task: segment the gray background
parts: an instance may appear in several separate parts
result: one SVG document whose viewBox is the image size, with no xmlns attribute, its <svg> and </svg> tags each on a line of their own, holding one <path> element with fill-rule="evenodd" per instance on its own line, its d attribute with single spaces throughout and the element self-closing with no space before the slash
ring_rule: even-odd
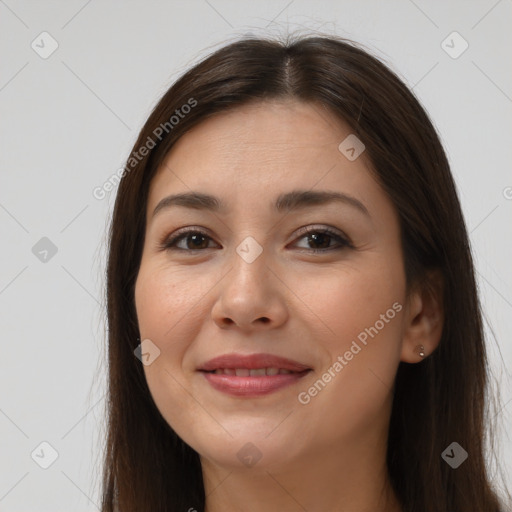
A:
<svg viewBox="0 0 512 512">
<path fill-rule="evenodd" d="M 512 101 L 512 0 L 452 1 L 260 1 L 194 0 L 185 2 L 72 0 L 64 2 L 0 0 L 0 32 L 2 39 L 0 66 L 1 149 L 0 226 L 0 327 L 2 334 L 2 356 L 0 360 L 0 511 L 95 511 L 99 502 L 100 449 L 104 433 L 102 424 L 105 392 L 103 270 L 105 262 L 105 230 L 116 191 L 99 201 L 92 193 L 123 165 L 139 130 L 154 104 L 176 77 L 205 54 L 244 33 L 279 34 L 298 30 L 339 34 L 364 43 L 410 85 L 432 117 L 442 137 L 459 190 L 475 256 L 479 286 L 487 320 L 488 346 L 497 388 L 502 394 L 495 415 L 499 425 L 498 451 L 509 485 L 512 481 L 512 442 L 505 432 L 512 424 L 512 395 L 510 374 L 512 319 L 511 214 L 512 210 L 511 135 Z M 59 455 L 52 465 L 52 448 L 40 443 L 48 442 Z M 59 47 L 49 55 L 53 39 Z M 469 47 L 461 54 L 466 40 Z"/>
</svg>

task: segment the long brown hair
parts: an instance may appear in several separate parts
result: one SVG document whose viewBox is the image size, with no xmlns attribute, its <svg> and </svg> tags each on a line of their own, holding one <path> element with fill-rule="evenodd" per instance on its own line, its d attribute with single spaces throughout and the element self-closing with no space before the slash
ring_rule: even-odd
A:
<svg viewBox="0 0 512 512">
<path fill-rule="evenodd" d="M 134 299 L 134 287 L 142 255 L 149 184 L 154 174 L 179 137 L 209 116 L 253 101 L 288 98 L 322 105 L 348 124 L 365 145 L 376 178 L 395 205 L 400 218 L 407 286 L 425 282 L 429 269 L 439 269 L 444 279 L 445 322 L 440 347 L 420 364 L 400 364 L 396 378 L 394 399 L 390 422 L 387 460 L 390 478 L 405 512 L 496 512 L 503 510 L 490 484 L 485 462 L 485 409 L 488 374 L 481 313 L 467 231 L 446 155 L 429 117 L 411 91 L 390 69 L 356 42 L 336 37 L 292 37 L 284 41 L 247 37 L 218 49 L 179 78 L 159 101 L 140 132 L 120 182 L 110 227 L 107 277 L 108 337 L 108 398 L 106 402 L 108 420 L 103 479 L 102 512 L 204 510 L 205 498 L 199 455 L 178 437 L 161 415 L 150 396 L 142 365 L 133 352 L 140 342 Z M 440 456 L 454 440 L 470 454 L 466 461 L 454 470 Z"/>
</svg>

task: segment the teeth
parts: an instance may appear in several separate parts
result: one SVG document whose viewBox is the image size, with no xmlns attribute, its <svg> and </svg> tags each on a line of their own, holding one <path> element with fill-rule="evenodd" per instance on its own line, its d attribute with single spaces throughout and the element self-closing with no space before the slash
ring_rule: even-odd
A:
<svg viewBox="0 0 512 512">
<path fill-rule="evenodd" d="M 252 376 L 262 376 L 266 375 L 266 371 L 265 368 L 260 368 L 262 369 L 252 369 L 249 371 L 249 375 Z"/>
<path fill-rule="evenodd" d="M 243 377 L 254 376 L 256 377 L 261 376 L 272 376 L 280 374 L 290 374 L 295 372 L 285 369 L 281 369 L 273 367 L 268 368 L 250 369 L 222 369 L 215 369 L 212 373 L 219 375 L 234 375 Z"/>
</svg>

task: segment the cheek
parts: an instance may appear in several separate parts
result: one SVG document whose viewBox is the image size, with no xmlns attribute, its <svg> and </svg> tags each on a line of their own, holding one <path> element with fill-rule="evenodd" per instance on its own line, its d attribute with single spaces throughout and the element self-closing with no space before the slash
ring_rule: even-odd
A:
<svg viewBox="0 0 512 512">
<path fill-rule="evenodd" d="M 296 294 L 304 298 L 304 302 L 311 305 L 318 316 L 316 321 L 319 325 L 323 324 L 328 334 L 321 342 L 333 356 L 349 349 L 352 341 L 358 338 L 364 343 L 366 333 L 368 339 L 372 339 L 368 331 L 375 335 L 375 339 L 388 341 L 371 346 L 368 342 L 367 347 L 379 352 L 391 348 L 390 344 L 399 342 L 401 329 L 401 311 L 405 297 L 405 285 L 404 276 L 399 265 L 395 266 L 384 265 L 375 259 L 368 258 L 366 264 L 335 273 L 328 273 L 319 280 L 317 275 L 309 279 L 305 276 L 300 279 L 301 289 L 296 289 Z"/>
<path fill-rule="evenodd" d="M 334 439 L 339 435 L 353 436 L 375 427 L 375 422 L 383 419 L 383 408 L 390 406 L 393 383 L 400 359 L 403 315 L 403 303 L 405 296 L 405 282 L 400 267 L 382 266 L 376 261 L 370 265 L 339 274 L 337 279 L 331 279 L 329 284 L 325 280 L 323 288 L 318 282 L 308 300 L 321 305 L 316 307 L 320 319 L 329 329 L 328 334 L 319 342 L 325 354 L 326 365 L 317 372 L 316 379 L 309 388 L 304 389 L 303 402 L 306 409 L 310 408 L 311 418 L 318 418 L 318 422 L 325 421 L 327 413 L 329 421 L 316 427 L 323 429 L 326 437 Z"/>
<path fill-rule="evenodd" d="M 157 407 L 169 425 L 190 425 L 201 413 L 187 391 L 188 385 L 185 379 L 182 366 L 185 355 L 198 335 L 207 312 L 205 308 L 207 301 L 205 293 L 208 289 L 208 278 L 203 279 L 191 276 L 190 270 L 181 272 L 162 265 L 149 265 L 142 263 L 135 287 L 135 302 L 141 341 L 148 339 L 157 347 L 159 355 L 150 364 L 143 367 L 149 389 Z"/>
<path fill-rule="evenodd" d="M 189 273 L 173 271 L 163 266 L 141 266 L 135 289 L 135 299 L 137 315 L 141 338 L 150 338 L 156 343 L 162 345 L 161 349 L 165 350 L 166 346 L 179 338 L 178 334 L 182 328 L 181 324 L 185 324 L 190 327 L 190 318 L 194 316 L 199 308 L 201 299 L 204 294 L 204 283 L 197 279 L 192 279 Z"/>
<path fill-rule="evenodd" d="M 184 273 L 174 272 L 162 267 L 153 266 L 152 268 L 142 266 L 138 277 L 135 289 L 135 300 L 141 341 L 148 339 L 157 347 L 158 357 L 149 365 L 143 367 L 150 390 L 158 405 L 180 397 L 183 393 L 178 384 L 183 381 L 182 363 L 188 349 L 198 335 L 204 315 L 204 288 L 198 280 L 191 280 L 189 274 L 186 279 Z"/>
</svg>

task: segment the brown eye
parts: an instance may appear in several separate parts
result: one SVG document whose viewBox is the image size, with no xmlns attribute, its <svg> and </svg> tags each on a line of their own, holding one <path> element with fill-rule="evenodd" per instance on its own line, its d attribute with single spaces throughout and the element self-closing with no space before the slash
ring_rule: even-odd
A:
<svg viewBox="0 0 512 512">
<path fill-rule="evenodd" d="M 307 239 L 307 247 L 303 247 L 311 252 L 318 253 L 341 249 L 347 247 L 353 247 L 351 243 L 342 235 L 328 228 L 321 228 L 323 229 L 309 227 L 303 230 L 304 236 L 300 237 L 300 239 Z M 336 245 L 330 245 L 334 241 Z"/>
<path fill-rule="evenodd" d="M 208 248 L 208 241 L 212 239 L 206 233 L 196 230 L 189 230 L 187 231 L 183 231 L 179 233 L 163 243 L 161 247 L 162 249 L 171 250 L 176 250 L 191 251 L 207 249 Z M 179 244 L 183 245 L 180 248 Z"/>
</svg>

